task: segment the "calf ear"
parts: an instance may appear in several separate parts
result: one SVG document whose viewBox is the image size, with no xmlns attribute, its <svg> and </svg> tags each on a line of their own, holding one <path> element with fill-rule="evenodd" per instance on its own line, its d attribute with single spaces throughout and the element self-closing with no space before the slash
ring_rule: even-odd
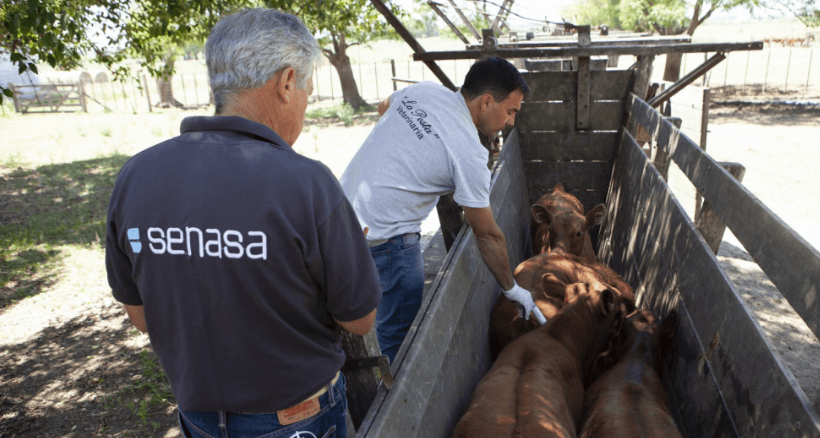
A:
<svg viewBox="0 0 820 438">
<path fill-rule="evenodd" d="M 566 294 L 566 284 L 560 280 L 552 273 L 546 273 L 541 278 L 541 284 L 546 296 L 559 299 L 564 302 L 567 297 Z"/>
<path fill-rule="evenodd" d="M 678 317 L 676 311 L 672 310 L 661 322 L 661 330 L 660 332 L 661 342 L 665 343 L 671 340 L 674 336 L 676 332 L 678 324 Z"/>
<path fill-rule="evenodd" d="M 564 192 L 565 190 L 562 184 L 562 183 L 559 182 L 553 187 L 552 191 L 560 191 Z"/>
<path fill-rule="evenodd" d="M 611 289 L 607 288 L 601 292 L 600 297 L 600 304 L 601 314 L 605 316 L 615 310 L 615 292 Z"/>
<path fill-rule="evenodd" d="M 596 225 L 600 225 L 602 222 L 606 214 L 606 206 L 603 204 L 599 204 L 585 214 L 585 230 L 589 229 Z"/>
<path fill-rule="evenodd" d="M 552 220 L 551 216 L 545 207 L 538 204 L 533 204 L 531 207 L 532 216 L 536 223 L 545 223 L 550 224 Z"/>
</svg>

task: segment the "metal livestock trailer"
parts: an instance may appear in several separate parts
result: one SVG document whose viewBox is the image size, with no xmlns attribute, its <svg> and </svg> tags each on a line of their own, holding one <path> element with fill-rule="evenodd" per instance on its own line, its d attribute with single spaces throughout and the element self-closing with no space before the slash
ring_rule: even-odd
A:
<svg viewBox="0 0 820 438">
<path fill-rule="evenodd" d="M 645 95 L 652 61 L 641 47 L 636 67 L 625 70 L 590 70 L 582 58 L 590 52 L 579 51 L 581 71 L 524 73 L 531 90 L 492 170 L 491 205 L 497 222 L 506 236 L 511 267 L 529 256 L 530 204 L 558 182 L 582 201 L 586 209 L 605 201 L 608 212 L 596 240 L 599 260 L 615 269 L 635 290 L 638 303 L 661 317 L 676 309 L 680 323 L 670 352 L 665 356 L 663 378 L 679 429 L 685 437 L 820 437 L 820 416 L 781 359 L 731 281 L 721 269 L 713 252 L 716 223 L 718 243 L 725 223 L 814 333 L 820 333 L 820 254 L 666 118 L 637 96 Z M 488 343 L 489 314 L 501 290 L 482 261 L 469 226 L 461 225 L 390 372 L 380 362 L 383 382 L 362 396 L 354 373 L 349 393 L 357 437 L 448 437 L 466 409 L 476 385 L 492 365 Z M 712 227 L 705 237 L 685 212 L 653 162 L 673 161 L 702 194 Z M 635 140 L 640 125 L 656 145 L 650 157 Z M 370 341 L 358 339 L 359 350 L 352 356 L 377 356 Z M 372 359 L 352 360 L 355 369 L 379 365 Z M 417 59 L 438 56 L 430 52 L 415 55 Z"/>
</svg>

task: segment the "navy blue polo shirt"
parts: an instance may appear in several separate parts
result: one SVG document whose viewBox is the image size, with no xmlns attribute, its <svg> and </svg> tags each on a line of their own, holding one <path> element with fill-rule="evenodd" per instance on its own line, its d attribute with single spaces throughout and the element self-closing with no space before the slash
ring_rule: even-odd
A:
<svg viewBox="0 0 820 438">
<path fill-rule="evenodd" d="M 190 117 L 182 120 L 181 135 L 137 154 L 124 165 L 118 176 L 109 205 L 106 242 L 106 267 L 115 299 L 127 305 L 143 305 L 151 343 L 169 378 L 179 406 L 187 411 L 272 412 L 295 405 L 330 381 L 345 361 L 335 320 L 352 321 L 368 315 L 381 301 L 378 274 L 358 221 L 336 178 L 325 165 L 295 153 L 274 131 L 265 126 L 239 117 Z"/>
</svg>

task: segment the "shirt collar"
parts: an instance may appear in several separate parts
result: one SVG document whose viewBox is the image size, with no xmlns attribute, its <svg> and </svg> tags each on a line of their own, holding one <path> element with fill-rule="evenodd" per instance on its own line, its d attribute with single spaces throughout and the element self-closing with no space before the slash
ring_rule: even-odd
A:
<svg viewBox="0 0 820 438">
<path fill-rule="evenodd" d="M 285 146 L 291 149 L 291 146 L 286 142 L 274 131 L 270 128 L 260 123 L 256 122 L 237 116 L 192 116 L 186 118 L 181 122 L 180 131 L 182 134 L 195 131 L 230 131 L 239 132 L 279 146 Z"/>
</svg>

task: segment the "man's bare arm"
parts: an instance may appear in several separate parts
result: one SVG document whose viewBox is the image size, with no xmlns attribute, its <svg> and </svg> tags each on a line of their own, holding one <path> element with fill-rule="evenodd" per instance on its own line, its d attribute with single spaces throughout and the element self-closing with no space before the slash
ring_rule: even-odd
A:
<svg viewBox="0 0 820 438">
<path fill-rule="evenodd" d="M 495 221 L 490 207 L 482 208 L 476 208 L 462 207 L 465 213 L 465 218 L 475 234 L 479 251 L 486 265 L 504 290 L 509 290 L 515 285 L 509 263 L 505 237 Z"/>
<path fill-rule="evenodd" d="M 139 306 L 125 305 L 125 308 L 130 320 L 135 327 L 143 333 L 147 333 L 148 330 L 144 314 L 144 306 L 140 305 Z"/>
<path fill-rule="evenodd" d="M 377 310 L 375 308 L 371 313 L 362 318 L 353 321 L 347 322 L 340 321 L 334 318 L 335 321 L 344 329 L 351 333 L 362 336 L 368 333 L 374 324 Z"/>
<path fill-rule="evenodd" d="M 389 96 L 381 102 L 379 104 L 377 108 L 380 117 L 384 115 L 385 112 L 389 109 L 390 103 L 390 96 Z"/>
</svg>

